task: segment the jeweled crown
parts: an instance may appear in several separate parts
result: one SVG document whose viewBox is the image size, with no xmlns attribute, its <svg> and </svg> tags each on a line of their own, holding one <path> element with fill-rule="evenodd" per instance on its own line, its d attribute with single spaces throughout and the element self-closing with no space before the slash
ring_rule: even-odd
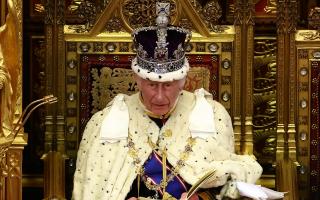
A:
<svg viewBox="0 0 320 200">
<path fill-rule="evenodd" d="M 145 71 L 148 73 L 153 73 L 160 74 L 160 76 L 171 72 L 175 72 L 183 68 L 187 61 L 185 57 L 185 49 L 186 45 L 191 38 L 191 32 L 183 28 L 169 25 L 170 3 L 157 3 L 156 8 L 156 12 L 157 16 L 156 21 L 157 26 L 152 26 L 135 29 L 132 33 L 137 54 L 136 61 L 135 65 L 138 65 L 139 69 L 134 71 L 140 72 L 140 69 Z M 186 71 L 182 73 L 186 73 L 187 69 Z"/>
</svg>

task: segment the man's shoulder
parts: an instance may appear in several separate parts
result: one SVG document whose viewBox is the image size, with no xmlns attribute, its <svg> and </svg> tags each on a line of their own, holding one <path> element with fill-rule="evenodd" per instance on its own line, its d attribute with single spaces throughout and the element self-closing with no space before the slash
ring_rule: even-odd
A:
<svg viewBox="0 0 320 200">
<path fill-rule="evenodd" d="M 180 99 L 183 101 L 194 101 L 195 99 L 195 94 L 192 92 L 185 90 L 183 90 L 180 95 Z"/>
<path fill-rule="evenodd" d="M 105 115 L 105 111 L 107 108 L 107 107 L 103 109 L 99 111 L 98 111 L 92 115 L 88 122 L 88 124 L 91 123 L 95 123 L 99 124 L 99 121 L 100 123 L 103 119 Z"/>
</svg>

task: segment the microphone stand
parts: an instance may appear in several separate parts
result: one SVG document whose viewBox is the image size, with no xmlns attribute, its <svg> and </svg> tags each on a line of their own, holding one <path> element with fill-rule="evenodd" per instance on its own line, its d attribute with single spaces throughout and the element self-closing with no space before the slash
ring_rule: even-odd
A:
<svg viewBox="0 0 320 200">
<path fill-rule="evenodd" d="M 14 141 L 20 131 L 23 127 L 30 116 L 33 112 L 34 111 L 39 107 L 46 104 L 52 104 L 57 102 L 58 101 L 57 97 L 56 97 L 52 95 L 47 95 L 40 99 L 33 101 L 27 105 L 27 106 L 24 110 L 16 123 L 11 131 L 12 132 L 8 137 L 4 137 L 0 138 L 0 186 L 2 186 L 2 179 L 8 176 L 8 167 L 6 161 L 6 154 L 8 150 Z"/>
</svg>

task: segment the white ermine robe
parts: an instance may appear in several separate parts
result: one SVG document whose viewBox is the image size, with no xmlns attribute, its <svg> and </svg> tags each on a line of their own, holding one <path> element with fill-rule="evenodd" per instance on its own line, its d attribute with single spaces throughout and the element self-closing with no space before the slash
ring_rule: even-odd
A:
<svg viewBox="0 0 320 200">
<path fill-rule="evenodd" d="M 205 99 L 212 107 L 216 132 L 199 137 L 190 133 L 190 127 L 189 116 L 196 104 L 196 95 L 187 91 L 183 91 L 179 97 L 177 104 L 164 126 L 160 129 L 145 113 L 145 109 L 140 100 L 139 93 L 131 96 L 124 95 L 124 101 L 128 108 L 129 117 L 128 130 L 127 136 L 130 133 L 133 142 L 141 160 L 140 166 L 145 162 L 152 151 L 151 145 L 147 142 L 149 137 L 155 144 L 160 137 L 159 146 L 161 148 L 167 147 L 167 160 L 174 167 L 180 158 L 180 154 L 184 151 L 188 138 L 192 137 L 195 138 L 195 143 L 184 165 L 179 171 L 180 176 L 188 183 L 192 185 L 202 176 L 208 171 L 212 169 L 216 169 L 216 175 L 203 185 L 204 188 L 214 187 L 224 185 L 228 180 L 255 183 L 262 173 L 262 169 L 252 156 L 234 154 L 234 137 L 231 119 L 228 113 L 222 105 L 214 100 L 210 96 Z M 104 119 L 109 113 L 112 103 L 110 103 L 106 108 L 98 112 L 91 118 L 86 127 L 83 136 L 79 149 L 74 178 L 73 200 L 123 200 L 129 191 L 137 175 L 133 157 L 129 153 L 128 139 L 124 138 L 112 143 L 101 139 L 100 134 L 101 125 Z M 229 196 L 236 196 L 236 190 L 230 188 Z M 161 136 L 167 130 L 171 130 L 172 136 Z M 121 126 L 123 122 L 119 121 L 115 126 Z"/>
</svg>

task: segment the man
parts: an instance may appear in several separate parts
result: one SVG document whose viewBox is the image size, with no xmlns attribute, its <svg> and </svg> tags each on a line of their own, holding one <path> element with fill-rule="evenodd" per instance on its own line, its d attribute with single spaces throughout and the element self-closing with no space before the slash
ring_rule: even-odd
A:
<svg viewBox="0 0 320 200">
<path fill-rule="evenodd" d="M 187 192 L 191 186 L 208 173 L 213 172 L 213 176 L 209 177 L 201 186 L 203 188 L 222 187 L 221 195 L 233 198 L 240 197 L 235 182 L 244 182 L 255 183 L 262 173 L 262 167 L 250 156 L 242 156 L 234 154 L 234 140 L 231 120 L 229 115 L 222 105 L 212 99 L 211 95 L 202 89 L 192 93 L 183 90 L 184 85 L 189 66 L 184 50 L 185 44 L 190 38 L 190 32 L 181 28 L 168 25 L 169 4 L 161 3 L 157 6 L 157 27 L 146 27 L 135 30 L 133 34 L 137 52 L 137 56 L 132 63 L 132 68 L 135 73 L 135 78 L 140 92 L 131 96 L 120 94 L 103 110 L 95 114 L 88 123 L 84 132 L 78 154 L 77 166 L 74 178 L 74 185 L 73 198 L 77 200 L 86 199 L 110 199 L 114 200 L 133 199 L 140 197 L 147 197 L 157 199 L 185 199 Z M 195 194 L 192 199 L 200 199 L 201 195 Z"/>
</svg>

